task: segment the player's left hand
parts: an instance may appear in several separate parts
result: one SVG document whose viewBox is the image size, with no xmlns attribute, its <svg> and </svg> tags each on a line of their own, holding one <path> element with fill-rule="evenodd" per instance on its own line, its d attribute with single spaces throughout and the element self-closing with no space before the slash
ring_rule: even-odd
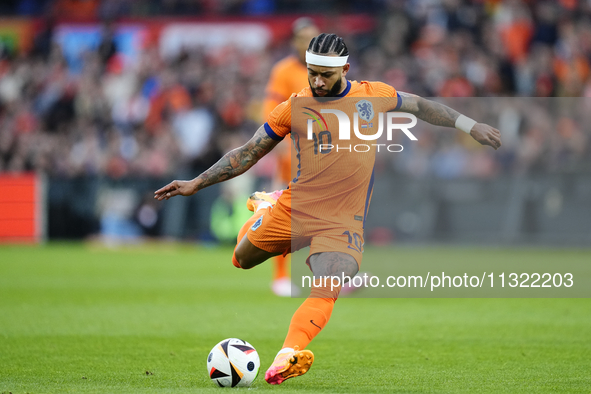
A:
<svg viewBox="0 0 591 394">
<path fill-rule="evenodd" d="M 470 133 L 471 136 L 482 145 L 488 145 L 492 147 L 496 150 L 501 146 L 501 135 L 499 130 L 488 125 L 483 123 L 476 123 L 473 127 Z"/>
<path fill-rule="evenodd" d="M 167 200 L 172 197 L 179 195 L 186 196 L 190 196 L 196 193 L 196 189 L 193 181 L 184 181 L 176 180 L 158 190 L 154 194 L 154 198 L 161 201 L 165 199 Z"/>
</svg>

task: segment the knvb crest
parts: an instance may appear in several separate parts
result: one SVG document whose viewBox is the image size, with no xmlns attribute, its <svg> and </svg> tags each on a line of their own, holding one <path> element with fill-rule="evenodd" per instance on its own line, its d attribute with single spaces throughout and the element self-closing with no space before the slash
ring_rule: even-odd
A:
<svg viewBox="0 0 591 394">
<path fill-rule="evenodd" d="M 361 123 L 361 128 L 369 128 L 373 127 L 373 123 L 368 123 L 373 119 L 374 115 L 374 110 L 371 102 L 367 100 L 361 100 L 355 104 L 359 116 L 363 121 L 368 122 L 365 124 Z"/>
<path fill-rule="evenodd" d="M 362 100 L 356 103 L 356 105 L 357 111 L 358 109 L 359 116 L 363 121 L 369 122 L 373 119 L 374 115 L 373 106 L 372 108 L 372 103 L 367 100 Z"/>
</svg>

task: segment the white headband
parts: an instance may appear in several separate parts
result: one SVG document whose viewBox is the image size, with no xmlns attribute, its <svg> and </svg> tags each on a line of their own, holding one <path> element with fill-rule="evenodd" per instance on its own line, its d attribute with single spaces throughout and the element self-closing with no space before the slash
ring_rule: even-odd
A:
<svg viewBox="0 0 591 394">
<path fill-rule="evenodd" d="M 306 63 L 319 66 L 330 67 L 338 67 L 343 66 L 347 64 L 348 56 L 329 56 L 313 54 L 307 51 L 306 52 Z"/>
</svg>

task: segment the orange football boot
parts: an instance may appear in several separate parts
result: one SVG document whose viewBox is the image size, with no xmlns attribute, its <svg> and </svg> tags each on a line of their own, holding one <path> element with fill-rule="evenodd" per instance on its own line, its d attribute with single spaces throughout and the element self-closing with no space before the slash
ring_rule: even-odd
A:
<svg viewBox="0 0 591 394">
<path fill-rule="evenodd" d="M 250 211 L 255 212 L 259 204 L 263 202 L 267 202 L 274 205 L 283 192 L 283 190 L 278 190 L 270 193 L 262 192 L 256 192 L 252 194 L 249 198 L 246 203 L 247 207 Z"/>
<path fill-rule="evenodd" d="M 273 363 L 265 373 L 265 379 L 269 384 L 278 385 L 287 379 L 305 374 L 310 368 L 314 360 L 314 356 L 312 352 L 308 350 L 299 350 L 299 346 L 295 346 L 293 350 L 288 349 L 284 352 L 277 355 Z"/>
</svg>

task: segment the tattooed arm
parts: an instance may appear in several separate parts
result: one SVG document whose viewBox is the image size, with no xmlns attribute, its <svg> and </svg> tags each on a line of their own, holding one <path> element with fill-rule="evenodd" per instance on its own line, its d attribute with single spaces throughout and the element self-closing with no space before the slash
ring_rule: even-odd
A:
<svg viewBox="0 0 591 394">
<path fill-rule="evenodd" d="M 159 200 L 168 199 L 177 195 L 189 196 L 208 186 L 233 178 L 245 172 L 255 164 L 265 155 L 275 147 L 279 142 L 270 138 L 267 134 L 263 126 L 261 126 L 250 140 L 246 144 L 227 153 L 216 163 L 210 168 L 194 179 L 189 181 L 185 181 L 175 180 L 155 192 L 154 198 Z"/>
<path fill-rule="evenodd" d="M 455 127 L 455 123 L 457 119 L 461 114 L 453 109 L 437 102 L 425 99 L 416 95 L 403 92 L 398 92 L 402 98 L 402 102 L 398 111 L 410 113 L 414 115 L 418 118 L 432 124 L 447 127 Z M 486 124 L 480 123 L 476 123 L 470 132 L 471 136 L 482 145 L 488 145 L 497 150 L 501 145 L 500 131 Z"/>
</svg>

